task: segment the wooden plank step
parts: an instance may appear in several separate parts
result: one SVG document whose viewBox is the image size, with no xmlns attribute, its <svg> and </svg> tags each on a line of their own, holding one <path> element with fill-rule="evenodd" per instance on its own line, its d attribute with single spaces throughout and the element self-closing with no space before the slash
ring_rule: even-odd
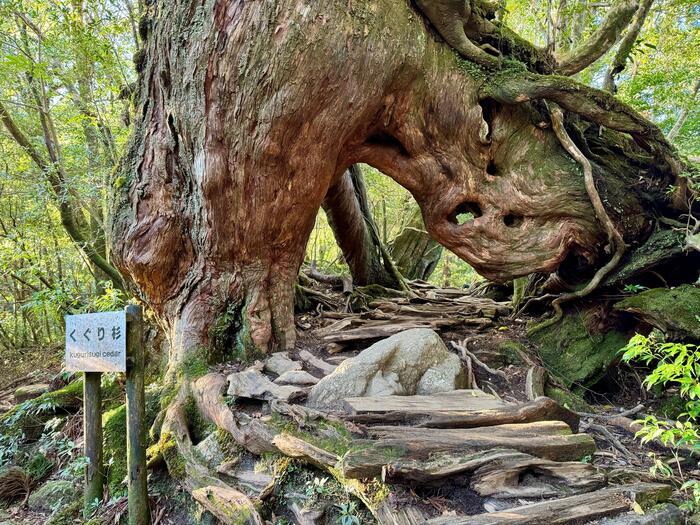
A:
<svg viewBox="0 0 700 525">
<path fill-rule="evenodd" d="M 666 501 L 670 498 L 672 490 L 669 485 L 650 483 L 639 483 L 634 485 L 612 486 L 593 492 L 509 509 L 502 511 L 469 516 L 443 516 L 427 520 L 426 525 L 559 525 L 582 524 L 596 519 L 616 515 L 630 510 L 634 501 L 644 509 L 650 508 L 657 503 Z"/>
<path fill-rule="evenodd" d="M 368 478 L 380 475 L 384 469 L 391 469 L 395 463 L 411 460 L 425 460 L 436 454 L 454 453 L 468 454 L 498 448 L 512 449 L 538 457 L 555 461 L 576 461 L 587 455 L 591 455 L 595 450 L 595 443 L 592 437 L 586 434 L 572 434 L 570 427 L 566 423 L 558 421 L 550 421 L 521 424 L 512 424 L 466 429 L 436 429 L 392 426 L 386 427 L 370 427 L 368 432 L 378 440 L 358 440 L 342 460 L 344 474 L 350 478 Z"/>
<path fill-rule="evenodd" d="M 395 509 L 385 500 L 374 513 L 376 517 L 379 525 L 424 525 L 426 520 L 422 512 L 418 508 L 411 506 L 405 506 Z"/>
<path fill-rule="evenodd" d="M 478 411 L 506 407 L 507 403 L 490 394 L 477 390 L 465 389 L 430 395 L 400 396 L 396 395 L 386 396 L 374 396 L 346 398 L 343 403 L 344 410 L 350 415 L 365 414 L 384 414 L 393 412 L 412 413 L 430 413 L 434 411 Z"/>
<path fill-rule="evenodd" d="M 349 398 L 344 401 L 344 406 L 349 415 L 345 418 L 356 423 L 371 424 L 377 423 L 404 424 L 429 428 L 467 428 L 516 423 L 526 423 L 538 421 L 565 421 L 575 433 L 578 429 L 580 419 L 577 414 L 563 407 L 549 397 L 540 397 L 528 403 L 507 403 L 489 395 L 480 396 L 435 394 L 428 396 L 388 396 L 393 399 L 384 402 L 382 397 Z M 473 391 L 455 391 L 459 392 L 475 392 Z"/>
<path fill-rule="evenodd" d="M 403 331 L 415 328 L 430 328 L 437 331 L 446 328 L 462 325 L 468 325 L 483 328 L 494 324 L 490 319 L 478 317 L 476 318 L 442 319 L 422 320 L 419 318 L 397 322 L 392 319 L 385 321 L 381 324 L 366 326 L 344 330 L 322 336 L 321 339 L 324 343 L 341 343 L 373 339 L 385 338 Z"/>
</svg>

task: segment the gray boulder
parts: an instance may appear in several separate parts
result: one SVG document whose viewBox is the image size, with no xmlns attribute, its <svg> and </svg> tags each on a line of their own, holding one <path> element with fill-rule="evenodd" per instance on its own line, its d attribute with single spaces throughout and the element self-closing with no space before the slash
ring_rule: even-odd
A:
<svg viewBox="0 0 700 525">
<path fill-rule="evenodd" d="M 374 344 L 355 357 L 346 360 L 339 365 L 333 373 L 323 378 L 311 390 L 309 397 L 309 404 L 315 406 L 330 406 L 345 398 L 366 396 L 411 395 L 424 395 L 464 388 L 466 382 L 459 357 L 449 352 L 437 333 L 433 330 L 420 328 L 401 332 Z"/>
<path fill-rule="evenodd" d="M 276 352 L 271 355 L 264 364 L 264 370 L 277 375 L 281 375 L 288 371 L 301 370 L 302 366 L 300 362 L 290 359 L 287 352 Z"/>
</svg>

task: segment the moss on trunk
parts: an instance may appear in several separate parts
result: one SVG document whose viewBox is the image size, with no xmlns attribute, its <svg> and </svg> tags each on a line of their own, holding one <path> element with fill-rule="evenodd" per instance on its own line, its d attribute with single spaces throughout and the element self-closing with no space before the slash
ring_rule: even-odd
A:
<svg viewBox="0 0 700 525">
<path fill-rule="evenodd" d="M 540 358 L 550 374 L 558 379 L 569 388 L 576 386 L 589 386 L 601 378 L 618 356 L 619 350 L 625 346 L 631 334 L 618 331 L 607 317 L 607 312 L 597 308 L 580 311 L 575 310 L 567 312 L 560 321 L 536 332 L 531 338 L 537 345 Z"/>
</svg>

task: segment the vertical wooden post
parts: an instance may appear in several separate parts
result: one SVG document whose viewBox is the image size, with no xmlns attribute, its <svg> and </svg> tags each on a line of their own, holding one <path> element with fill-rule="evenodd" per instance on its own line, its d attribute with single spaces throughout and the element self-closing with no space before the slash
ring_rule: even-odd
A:
<svg viewBox="0 0 700 525">
<path fill-rule="evenodd" d="M 127 362 L 126 385 L 127 429 L 128 492 L 128 525 L 148 525 L 150 521 L 147 486 L 145 400 L 144 373 L 145 364 L 143 344 L 142 312 L 140 306 L 130 305 L 126 307 L 127 323 Z"/>
<path fill-rule="evenodd" d="M 86 519 L 95 509 L 94 500 L 102 501 L 103 497 L 104 478 L 103 459 L 102 405 L 101 386 L 101 372 L 84 372 L 83 400 L 84 404 L 84 453 L 89 462 L 85 469 L 84 514 Z"/>
</svg>

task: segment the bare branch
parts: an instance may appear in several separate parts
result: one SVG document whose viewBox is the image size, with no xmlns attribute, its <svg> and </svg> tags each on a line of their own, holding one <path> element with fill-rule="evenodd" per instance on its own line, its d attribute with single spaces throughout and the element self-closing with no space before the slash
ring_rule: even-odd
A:
<svg viewBox="0 0 700 525">
<path fill-rule="evenodd" d="M 615 43 L 624 30 L 630 23 L 639 6 L 637 0 L 618 0 L 608 11 L 599 27 L 587 40 L 567 54 L 558 59 L 559 66 L 557 72 L 564 75 L 572 75 L 581 71 L 605 54 Z"/>
</svg>

